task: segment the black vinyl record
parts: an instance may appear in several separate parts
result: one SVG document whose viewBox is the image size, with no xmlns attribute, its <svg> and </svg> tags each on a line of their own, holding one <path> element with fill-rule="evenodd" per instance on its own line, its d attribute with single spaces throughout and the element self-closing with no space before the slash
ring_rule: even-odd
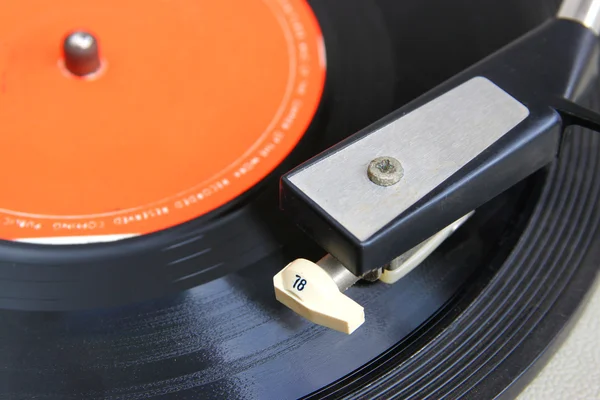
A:
<svg viewBox="0 0 600 400">
<path fill-rule="evenodd" d="M 416 270 L 396 284 L 358 283 L 347 294 L 366 308 L 366 323 L 350 337 L 307 322 L 275 300 L 271 277 L 297 256 L 316 260 L 324 253 L 286 221 L 277 208 L 277 179 L 281 173 L 386 114 L 555 15 L 557 4 L 541 0 L 496 2 L 384 0 L 342 2 L 310 0 L 323 33 L 327 58 L 326 84 L 319 109 L 302 142 L 278 169 L 259 185 L 230 204 L 189 223 L 154 234 L 115 243 L 56 249 L 4 242 L 0 251 L 0 397 L 10 399 L 135 399 L 158 398 L 187 399 L 291 399 L 304 397 L 440 399 L 445 398 L 492 398 L 499 395 L 513 396 L 533 373 L 543 352 L 554 346 L 596 276 L 599 244 L 600 139 L 578 128 L 571 131 L 558 161 L 490 202 Z M 599 108 L 598 84 L 589 90 L 590 107 Z"/>
</svg>

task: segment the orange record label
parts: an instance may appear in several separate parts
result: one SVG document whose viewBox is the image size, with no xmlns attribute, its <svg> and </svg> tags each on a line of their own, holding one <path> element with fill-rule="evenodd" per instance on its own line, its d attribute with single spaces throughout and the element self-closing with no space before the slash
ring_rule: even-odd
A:
<svg viewBox="0 0 600 400">
<path fill-rule="evenodd" d="M 305 0 L 239 0 L 235 1 L 195 0 L 25 0 L 0 2 L 0 239 L 56 244 L 113 240 L 158 231 L 194 219 L 229 202 L 263 179 L 291 152 L 309 126 L 320 101 L 325 79 L 325 60 L 322 36 L 316 19 Z M 94 76 L 80 77 L 70 74 L 64 67 L 62 44 L 67 33 L 83 29 L 96 37 L 102 66 Z"/>
</svg>

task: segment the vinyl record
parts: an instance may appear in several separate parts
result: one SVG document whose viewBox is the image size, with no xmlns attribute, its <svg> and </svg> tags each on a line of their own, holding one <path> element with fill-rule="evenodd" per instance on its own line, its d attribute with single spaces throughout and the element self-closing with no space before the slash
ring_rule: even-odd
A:
<svg viewBox="0 0 600 400">
<path fill-rule="evenodd" d="M 4 91 L 2 113 L 3 129 L 13 134 L 4 136 L 2 147 L 21 149 L 2 160 L 2 185 L 13 188 L 3 200 L 0 251 L 0 272 L 9 284 L 0 284 L 2 307 L 33 310 L 58 310 L 115 305 L 174 293 L 216 278 L 260 260 L 289 240 L 278 232 L 293 230 L 276 210 L 278 176 L 297 163 L 388 111 L 392 106 L 394 73 L 389 35 L 381 21 L 381 10 L 373 3 L 357 4 L 351 13 L 337 13 L 337 6 L 326 3 L 312 7 L 304 1 L 254 0 L 236 8 L 223 3 L 183 0 L 149 6 L 132 5 L 121 8 L 115 3 L 97 2 L 78 7 L 68 0 L 50 5 L 42 2 L 30 13 L 31 5 L 6 6 L 2 35 L 7 38 L 0 59 Z M 83 79 L 65 69 L 67 55 L 60 48 L 66 34 L 79 30 L 96 37 L 103 69 Z M 358 30 L 350 17 L 358 11 L 366 20 Z M 132 17 L 143 8 L 142 19 Z M 175 41 L 180 34 L 186 41 Z"/>
<path fill-rule="evenodd" d="M 544 3 L 523 5 L 508 1 L 491 8 L 456 3 L 446 10 L 442 3 L 376 1 L 347 3 L 346 8 L 330 2 L 254 0 L 237 8 L 188 0 L 139 6 L 121 6 L 117 3 L 89 2 L 84 6 L 68 1 L 4 6 L 0 65 L 3 93 L 0 120 L 8 134 L 2 137 L 1 148 L 17 149 L 1 159 L 2 187 L 11 187 L 0 203 L 0 287 L 2 308 L 33 310 L 63 310 L 124 304 L 179 292 L 257 262 L 285 244 L 304 237 L 287 238 L 294 228 L 277 210 L 277 180 L 284 171 L 384 115 L 497 48 L 553 14 L 555 9 Z M 80 78 L 68 72 L 61 45 L 69 32 L 86 29 L 97 37 L 102 69 L 88 77 Z M 493 15 L 522 15 L 523 26 L 501 24 Z M 490 39 L 482 40 L 468 32 L 485 28 Z M 405 18 L 430 20 L 429 29 Z M 198 45 L 183 41 L 172 44 L 179 33 Z M 453 14 L 453 21 L 431 19 Z"/>
<path fill-rule="evenodd" d="M 360 283 L 347 293 L 366 308 L 366 323 L 350 337 L 307 322 L 274 300 L 271 277 L 295 257 L 318 259 L 323 251 L 295 230 L 277 210 L 277 178 L 282 172 L 403 104 L 556 14 L 556 6 L 544 1 L 507 1 L 482 5 L 461 1 L 309 1 L 244 1 L 244 8 L 274 3 L 285 12 L 298 6 L 323 37 L 323 87 L 315 92 L 314 109 L 286 152 L 231 199 L 187 221 L 134 237 L 103 243 L 73 244 L 40 244 L 38 240 L 4 240 L 0 247 L 0 396 L 12 399 L 128 399 L 162 398 L 185 399 L 338 397 L 371 398 L 489 398 L 518 389 L 544 350 L 554 344 L 597 273 L 600 171 L 596 155 L 600 148 L 600 139 L 581 130 L 572 131 L 557 162 L 488 203 L 420 267 L 395 285 Z M 231 24 L 248 13 L 207 2 L 207 9 L 222 9 Z M 590 107 L 599 108 L 598 85 L 589 89 Z M 228 123 L 243 125 L 244 119 L 232 108 Z M 145 13 L 149 25 L 164 17 L 161 12 Z M 160 170 L 140 152 L 133 159 Z M 167 45 L 157 59 L 170 63 Z M 236 93 L 222 92 L 225 106 Z M 227 144 L 235 139 L 218 136 L 218 143 Z M 209 107 L 212 101 L 197 101 L 196 107 Z M 244 64 L 233 63 L 233 70 L 244 70 Z M 5 170 L 4 179 L 20 176 Z M 26 60 L 32 55 L 24 50 L 18 53 Z M 105 78 L 114 66 L 107 61 Z M 74 83 L 101 83 L 102 76 L 95 80 Z M 244 21 L 250 31 L 256 22 Z M 118 135 L 101 140 L 118 141 Z M 148 149 L 160 153 L 160 145 Z M 204 148 L 198 154 L 213 154 Z M 228 58 L 237 55 L 223 50 Z"/>
</svg>

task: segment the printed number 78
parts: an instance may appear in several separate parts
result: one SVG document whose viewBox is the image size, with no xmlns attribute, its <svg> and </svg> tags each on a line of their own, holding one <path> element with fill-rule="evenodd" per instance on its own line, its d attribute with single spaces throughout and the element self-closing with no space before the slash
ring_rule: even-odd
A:
<svg viewBox="0 0 600 400">
<path fill-rule="evenodd" d="M 297 279 L 296 280 L 293 285 L 293 288 L 297 289 L 298 291 L 302 291 L 305 287 L 307 283 L 307 281 L 300 276 L 299 275 L 295 275 Z"/>
</svg>

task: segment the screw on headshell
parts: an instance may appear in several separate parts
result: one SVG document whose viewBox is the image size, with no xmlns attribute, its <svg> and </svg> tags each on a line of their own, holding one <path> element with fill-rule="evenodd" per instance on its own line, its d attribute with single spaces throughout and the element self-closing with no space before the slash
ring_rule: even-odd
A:
<svg viewBox="0 0 600 400">
<path fill-rule="evenodd" d="M 391 186 L 399 182 L 402 178 L 404 174 L 404 170 L 400 162 L 396 159 L 392 157 L 378 157 L 370 162 L 367 172 L 369 179 L 374 183 L 380 186 Z"/>
</svg>

